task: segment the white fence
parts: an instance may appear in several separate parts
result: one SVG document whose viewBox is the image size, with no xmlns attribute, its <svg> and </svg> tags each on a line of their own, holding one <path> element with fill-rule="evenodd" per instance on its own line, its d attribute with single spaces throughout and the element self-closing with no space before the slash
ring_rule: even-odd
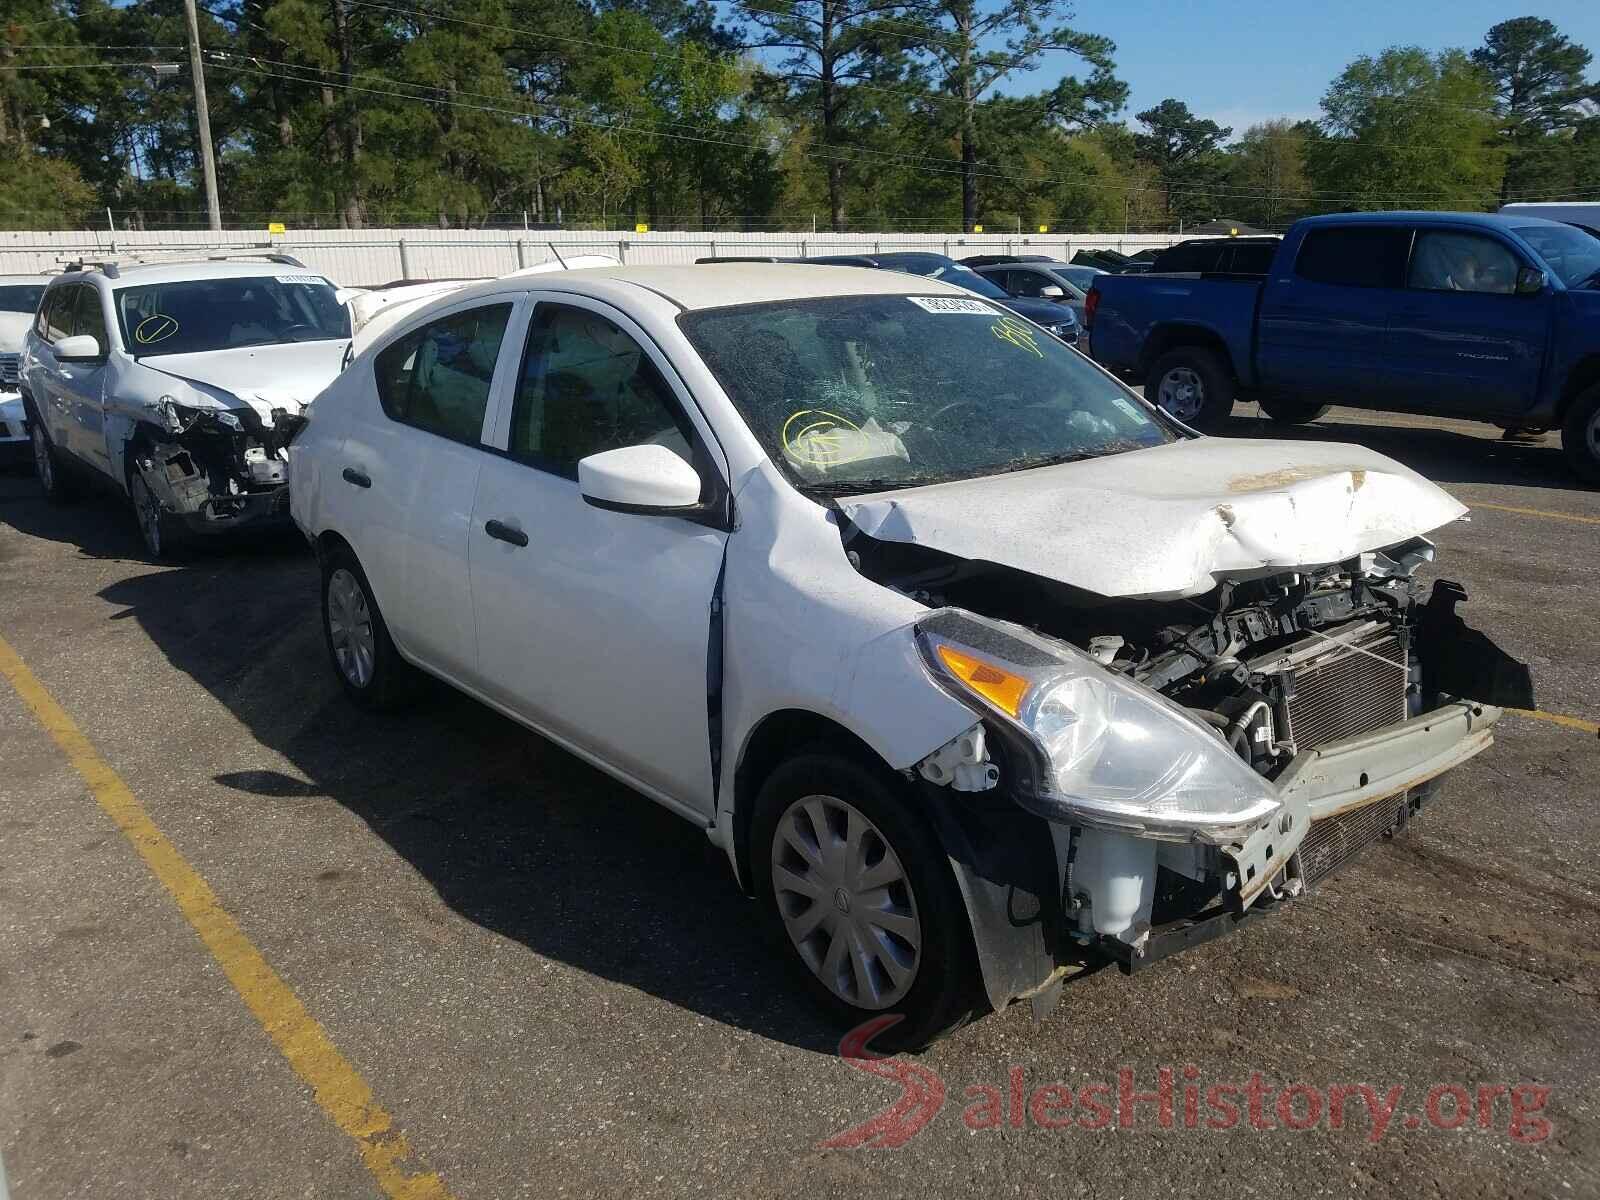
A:
<svg viewBox="0 0 1600 1200">
<path fill-rule="evenodd" d="M 56 269 L 64 256 L 133 257 L 153 251 L 186 253 L 198 257 L 221 250 L 253 248 L 267 243 L 345 286 L 373 286 L 401 279 L 431 279 L 493 276 L 572 254 L 605 253 L 631 264 L 689 264 L 699 257 L 720 255 L 805 256 L 919 250 L 960 257 L 985 253 L 1043 254 L 1066 261 L 1081 249 L 1112 249 L 1126 254 L 1173 244 L 1180 235 L 1071 234 L 1021 235 L 1000 234 L 718 233 L 480 230 L 374 229 L 370 230 L 304 230 L 269 238 L 265 231 L 119 233 L 69 232 L 0 232 L 0 273 L 34 273 Z"/>
</svg>

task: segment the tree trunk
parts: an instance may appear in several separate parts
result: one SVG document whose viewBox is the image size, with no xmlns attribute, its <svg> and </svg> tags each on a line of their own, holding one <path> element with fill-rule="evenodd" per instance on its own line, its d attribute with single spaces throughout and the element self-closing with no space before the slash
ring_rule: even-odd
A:
<svg viewBox="0 0 1600 1200">
<path fill-rule="evenodd" d="M 349 227 L 357 230 L 363 227 L 364 212 L 359 175 L 363 144 L 363 132 L 358 110 L 352 100 L 352 94 L 347 89 L 340 118 L 343 156 L 348 190 L 344 213 Z M 332 0 L 332 12 L 337 54 L 339 58 L 341 81 L 348 87 L 353 81 L 353 49 L 345 0 Z"/>
<path fill-rule="evenodd" d="M 822 118 L 830 218 L 830 226 L 834 232 L 843 232 L 845 220 L 844 199 L 844 164 L 838 156 L 837 131 L 840 104 L 838 86 L 835 76 L 834 33 L 835 9 L 833 0 L 822 0 L 821 21 L 818 34 L 819 66 Z"/>
<path fill-rule="evenodd" d="M 973 11 L 968 5 L 960 5 L 955 11 L 954 18 L 959 44 L 959 95 L 961 106 L 961 184 L 963 227 L 965 232 L 972 233 L 977 221 L 978 207 L 976 164 L 977 160 L 976 99 L 972 69 L 972 49 Z"/>
</svg>

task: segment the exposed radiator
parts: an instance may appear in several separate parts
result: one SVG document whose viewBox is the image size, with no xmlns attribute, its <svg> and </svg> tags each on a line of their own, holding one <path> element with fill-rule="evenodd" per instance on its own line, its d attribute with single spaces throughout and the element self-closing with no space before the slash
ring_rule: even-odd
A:
<svg viewBox="0 0 1600 1200">
<path fill-rule="evenodd" d="M 19 373 L 20 355 L 16 353 L 0 353 L 0 390 L 13 391 L 17 389 L 19 381 Z"/>
<path fill-rule="evenodd" d="M 1336 642 L 1314 637 L 1287 652 L 1294 660 L 1294 693 L 1287 705 L 1288 729 L 1282 732 L 1300 751 L 1405 721 L 1407 714 L 1407 652 L 1403 636 L 1383 622 L 1363 622 L 1331 633 Z"/>
<path fill-rule="evenodd" d="M 1360 851 L 1397 825 L 1407 801 L 1406 793 L 1378 800 L 1346 813 L 1313 821 L 1297 852 L 1300 859 L 1302 877 L 1307 886 L 1313 885 L 1334 872 Z"/>
</svg>

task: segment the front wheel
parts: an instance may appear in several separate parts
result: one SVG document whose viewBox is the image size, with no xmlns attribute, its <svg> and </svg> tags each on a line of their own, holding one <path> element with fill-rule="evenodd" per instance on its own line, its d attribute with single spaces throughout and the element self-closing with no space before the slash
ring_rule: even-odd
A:
<svg viewBox="0 0 1600 1200">
<path fill-rule="evenodd" d="M 1260 409 L 1272 421 L 1285 424 L 1307 424 L 1317 421 L 1330 410 L 1331 405 L 1321 404 L 1275 396 L 1264 395 L 1257 398 Z"/>
<path fill-rule="evenodd" d="M 813 998 L 840 1026 L 853 1027 L 878 1015 L 897 1014 L 903 1019 L 874 1039 L 884 1049 L 920 1048 L 962 1024 L 974 1011 L 978 988 L 970 922 L 943 847 L 927 821 L 903 801 L 897 780 L 821 747 L 813 747 L 782 763 L 769 778 L 758 796 L 752 830 L 752 875 L 757 895 Z"/>
<path fill-rule="evenodd" d="M 1562 427 L 1562 446 L 1571 468 L 1581 479 L 1592 485 L 1600 485 L 1600 384 L 1595 384 L 1579 394 L 1568 409 Z"/>
<path fill-rule="evenodd" d="M 138 467 L 134 466 L 129 475 L 128 488 L 133 510 L 147 555 L 154 561 L 171 560 L 179 544 L 175 523 L 160 501 L 150 489 Z"/>
<path fill-rule="evenodd" d="M 1213 351 L 1200 347 L 1179 347 L 1165 353 L 1155 362 L 1147 376 L 1147 396 L 1172 417 L 1194 428 L 1208 430 L 1216 428 L 1231 414 L 1237 384 L 1227 364 Z"/>
</svg>

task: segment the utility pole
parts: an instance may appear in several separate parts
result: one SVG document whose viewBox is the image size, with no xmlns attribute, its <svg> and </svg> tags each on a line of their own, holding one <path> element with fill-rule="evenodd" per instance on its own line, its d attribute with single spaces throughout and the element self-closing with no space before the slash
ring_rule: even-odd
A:
<svg viewBox="0 0 1600 1200">
<path fill-rule="evenodd" d="M 210 230 L 220 233 L 222 226 L 215 163 L 199 38 L 198 23 L 195 0 L 185 0 L 184 6 L 187 25 L 189 54 L 191 65 L 198 138 L 204 184 L 208 208 Z"/>
</svg>

